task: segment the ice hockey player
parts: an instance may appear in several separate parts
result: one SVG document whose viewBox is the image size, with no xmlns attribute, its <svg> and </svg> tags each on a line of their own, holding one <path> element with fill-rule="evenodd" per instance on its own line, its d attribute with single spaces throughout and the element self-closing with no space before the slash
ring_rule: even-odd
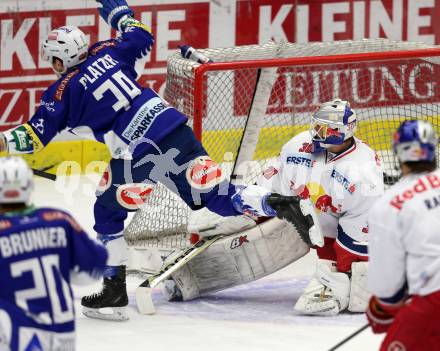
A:
<svg viewBox="0 0 440 351">
<path fill-rule="evenodd" d="M 395 134 L 393 147 L 399 161 L 402 174 L 402 179 L 385 193 L 381 199 L 377 201 L 370 212 L 369 219 L 370 236 L 369 245 L 370 262 L 369 267 L 368 286 L 373 295 L 370 300 L 367 312 L 367 316 L 374 333 L 388 332 L 379 350 L 404 350 L 408 351 L 429 350 L 440 350 L 440 172 L 437 168 L 436 152 L 438 152 L 438 139 L 432 126 L 426 121 L 409 120 L 402 123 Z"/>
<path fill-rule="evenodd" d="M 133 18 L 133 12 L 124 0 L 100 0 L 99 14 L 120 34 L 119 38 L 96 43 L 89 48 L 85 35 L 77 27 L 65 26 L 52 31 L 42 45 L 42 56 L 50 62 L 59 79 L 44 92 L 38 109 L 28 122 L 4 133 L 0 151 L 5 149 L 11 153 L 28 153 L 37 152 L 49 143 L 59 131 L 66 129 L 80 137 L 106 143 L 111 153 L 112 159 L 102 179 L 94 209 L 95 227 L 98 237 L 112 254 L 104 276 L 104 285 L 101 292 L 83 298 L 84 313 L 89 317 L 126 319 L 121 308 L 128 304 L 125 280 L 125 265 L 127 258 L 127 246 L 123 235 L 124 223 L 128 211 L 136 211 L 152 191 L 153 185 L 159 181 L 176 193 L 193 209 L 205 207 L 223 216 L 235 216 L 240 213 L 232 205 L 231 198 L 236 188 L 228 183 L 220 167 L 210 159 L 200 142 L 195 137 L 191 128 L 186 125 L 187 117 L 169 105 L 151 89 L 142 87 L 136 81 L 135 64 L 151 50 L 153 39 L 150 28 Z M 101 314 L 99 310 L 104 307 L 113 307 L 117 314 Z M 253 219 L 243 216 L 241 227 L 255 224 Z"/>
<path fill-rule="evenodd" d="M 104 246 L 93 242 L 69 214 L 60 210 L 51 208 L 35 208 L 29 203 L 33 187 L 33 174 L 24 160 L 18 157 L 2 157 L 0 161 L 0 335 L 0 350 L 36 350 L 49 351 L 53 350 L 70 351 L 75 349 L 75 315 L 71 284 L 86 284 L 100 278 L 104 272 L 108 254 Z"/>
<path fill-rule="evenodd" d="M 296 195 L 304 199 L 310 199 L 316 210 L 318 219 L 325 242 L 324 247 L 317 247 L 318 260 L 315 275 L 295 305 L 295 309 L 301 313 L 313 315 L 334 315 L 346 309 L 353 312 L 365 312 L 370 294 L 367 290 L 367 249 L 368 233 L 367 216 L 372 205 L 383 192 L 383 176 L 379 158 L 370 147 L 354 136 L 357 123 L 356 114 L 347 101 L 338 99 L 322 104 L 312 116 L 310 130 L 300 133 L 283 146 L 278 161 L 267 169 L 257 183 L 260 187 L 251 186 L 243 187 L 233 198 L 237 208 L 262 203 L 262 207 L 275 209 L 279 218 L 289 211 L 285 206 L 273 203 L 279 194 L 286 195 Z M 168 280 L 165 293 L 171 300 L 186 290 L 182 283 L 184 277 L 180 277 L 177 288 Z M 206 224 L 202 222 L 193 226 L 198 230 L 203 229 Z M 304 240 L 311 246 L 310 238 L 305 236 Z"/>
</svg>

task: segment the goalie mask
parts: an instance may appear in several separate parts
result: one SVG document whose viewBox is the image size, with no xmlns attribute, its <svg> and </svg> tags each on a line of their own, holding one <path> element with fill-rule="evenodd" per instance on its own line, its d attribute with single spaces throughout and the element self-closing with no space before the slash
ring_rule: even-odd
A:
<svg viewBox="0 0 440 351">
<path fill-rule="evenodd" d="M 355 111 L 351 109 L 349 102 L 338 99 L 323 103 L 312 116 L 310 130 L 314 147 L 314 152 L 322 151 L 332 145 L 340 145 L 346 140 L 352 137 L 356 129 L 356 115 Z"/>
<path fill-rule="evenodd" d="M 0 160 L 0 204 L 8 204 L 23 203 L 28 204 L 33 187 L 33 173 L 25 161 L 19 157 L 2 157 Z"/>
<path fill-rule="evenodd" d="M 402 123 L 394 135 L 393 144 L 393 149 L 400 162 L 433 162 L 435 159 L 435 153 L 438 142 L 438 138 L 432 126 L 429 122 L 418 120 L 410 120 Z"/>
<path fill-rule="evenodd" d="M 66 73 L 67 70 L 79 64 L 87 59 L 88 53 L 88 43 L 85 35 L 79 28 L 72 26 L 64 26 L 54 30 L 48 35 L 47 39 L 43 41 L 41 49 L 41 55 L 42 59 L 53 64 L 54 58 L 60 59 L 64 67 L 64 71 L 59 72 L 54 69 L 54 72 L 58 75 Z"/>
</svg>

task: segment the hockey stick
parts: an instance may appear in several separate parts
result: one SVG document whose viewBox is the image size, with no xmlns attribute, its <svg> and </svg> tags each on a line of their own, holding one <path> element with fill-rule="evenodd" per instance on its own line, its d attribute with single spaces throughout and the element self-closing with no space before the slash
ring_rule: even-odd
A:
<svg viewBox="0 0 440 351">
<path fill-rule="evenodd" d="M 369 327 L 369 326 L 368 322 L 367 324 L 363 326 L 348 336 L 330 349 L 327 351 L 335 351 L 347 342 L 363 331 Z"/>
<path fill-rule="evenodd" d="M 169 277 L 173 273 L 178 270 L 195 257 L 203 252 L 218 240 L 224 237 L 221 235 L 220 235 L 209 238 L 203 239 L 198 242 L 181 253 L 173 261 L 161 268 L 159 272 L 145 280 L 136 290 L 136 300 L 139 312 L 142 314 L 146 314 L 150 315 L 155 313 L 155 307 L 152 300 L 152 289 Z"/>
<path fill-rule="evenodd" d="M 52 168 L 52 166 L 48 168 L 43 169 L 45 170 L 40 170 L 32 168 L 31 169 L 34 175 L 44 178 L 54 181 L 56 181 L 57 177 L 55 174 L 52 174 L 44 171 L 50 168 Z"/>
</svg>

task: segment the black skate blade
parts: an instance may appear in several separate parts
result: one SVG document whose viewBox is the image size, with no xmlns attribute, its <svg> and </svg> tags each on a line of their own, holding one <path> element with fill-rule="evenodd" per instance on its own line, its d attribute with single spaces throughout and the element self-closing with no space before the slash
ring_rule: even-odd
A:
<svg viewBox="0 0 440 351">
<path fill-rule="evenodd" d="M 114 321 L 120 322 L 130 320 L 126 312 L 126 307 L 107 307 L 99 309 L 100 308 L 91 308 L 83 306 L 82 312 L 86 317 L 96 319 Z M 111 311 L 111 313 L 104 313 L 104 311 Z"/>
</svg>

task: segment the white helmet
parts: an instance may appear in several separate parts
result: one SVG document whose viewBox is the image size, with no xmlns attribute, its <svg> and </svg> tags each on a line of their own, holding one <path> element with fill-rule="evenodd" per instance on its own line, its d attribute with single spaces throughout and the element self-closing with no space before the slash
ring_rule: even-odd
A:
<svg viewBox="0 0 440 351">
<path fill-rule="evenodd" d="M 321 147 L 327 147 L 331 145 L 337 145 L 341 144 L 346 140 L 352 137 L 356 129 L 356 113 L 350 106 L 349 102 L 338 99 L 321 104 L 314 114 L 312 115 L 310 131 L 313 141 Z"/>
<path fill-rule="evenodd" d="M 47 39 L 42 44 L 41 54 L 43 59 L 52 63 L 54 56 L 62 61 L 65 71 L 60 73 L 65 73 L 68 69 L 73 67 L 86 60 L 88 55 L 88 43 L 84 33 L 79 28 L 72 26 L 64 26 L 54 30 L 49 34 Z"/>
<path fill-rule="evenodd" d="M 33 173 L 25 161 L 19 157 L 9 157 L 0 157 L 0 204 L 24 203 L 28 204 L 33 187 Z"/>
</svg>

